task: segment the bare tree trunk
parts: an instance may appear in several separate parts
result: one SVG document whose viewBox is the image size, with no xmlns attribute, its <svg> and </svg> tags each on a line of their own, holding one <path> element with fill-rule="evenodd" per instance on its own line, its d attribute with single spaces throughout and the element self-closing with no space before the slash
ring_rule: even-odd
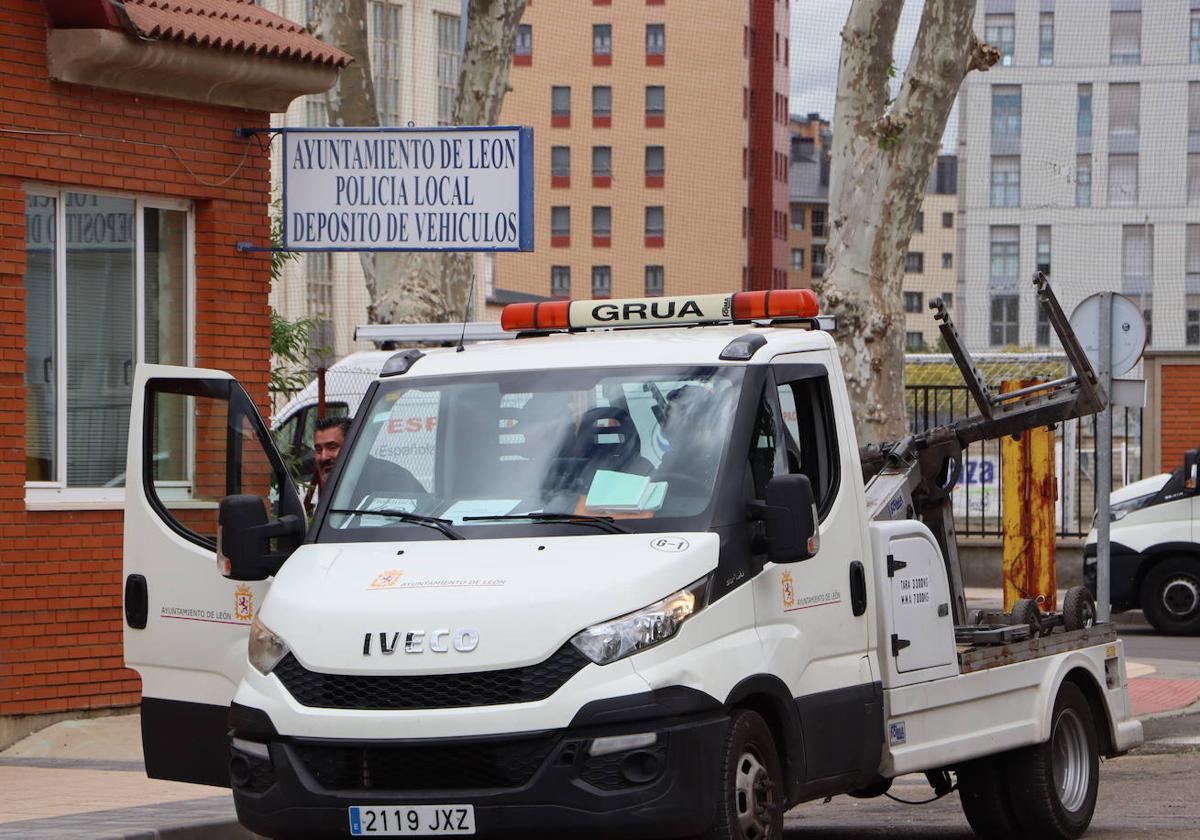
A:
<svg viewBox="0 0 1200 840">
<path fill-rule="evenodd" d="M 967 71 L 988 68 L 999 58 L 998 51 L 981 43 L 972 32 L 976 0 L 926 0 L 915 46 L 896 101 L 889 101 L 889 78 L 895 73 L 891 51 L 903 3 L 899 0 L 854 0 L 842 36 L 831 167 L 829 269 L 817 288 L 824 300 L 824 310 L 839 317 L 839 347 L 861 444 L 899 438 L 905 433 L 904 382 L 904 313 L 902 307 L 902 285 L 907 248 L 950 111 Z"/>
<path fill-rule="evenodd" d="M 467 318 L 473 259 L 468 252 L 360 252 L 371 303 L 367 312 L 371 323 L 409 323 L 457 320 Z M 464 125 L 496 124 L 508 86 L 508 77 L 518 24 L 528 0 L 469 0 L 465 49 L 459 78 L 454 123 Z M 356 62 L 342 73 L 337 84 L 327 95 L 330 126 L 378 126 L 370 63 L 365 0 L 318 0 L 316 35 L 354 56 Z"/>
</svg>

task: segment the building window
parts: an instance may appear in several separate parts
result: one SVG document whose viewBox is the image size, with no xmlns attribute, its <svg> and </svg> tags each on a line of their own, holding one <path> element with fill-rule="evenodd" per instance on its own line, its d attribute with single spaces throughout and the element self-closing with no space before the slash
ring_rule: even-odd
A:
<svg viewBox="0 0 1200 840">
<path fill-rule="evenodd" d="M 645 210 L 645 236 L 647 240 L 654 239 L 661 240 L 664 236 L 664 208 L 661 206 L 648 206 Z"/>
<path fill-rule="evenodd" d="M 805 250 L 802 248 L 793 248 L 791 251 L 791 268 L 798 271 L 804 269 L 804 262 Z"/>
<path fill-rule="evenodd" d="M 992 288 L 1004 290 L 1015 289 L 1018 281 L 1019 269 L 1019 228 L 1012 226 L 996 226 L 991 228 L 989 281 Z"/>
<path fill-rule="evenodd" d="M 1190 63 L 1196 64 L 1200 64 L 1200 10 L 1193 9 L 1191 13 L 1190 24 Z"/>
<path fill-rule="evenodd" d="M 313 95 L 305 97 L 305 121 L 304 125 L 310 127 L 323 127 L 327 125 L 327 111 L 323 96 L 317 95 Z"/>
<path fill-rule="evenodd" d="M 992 138 L 993 142 L 1020 138 L 1022 117 L 1021 108 L 1021 90 L 1019 86 L 993 86 L 992 91 Z"/>
<path fill-rule="evenodd" d="M 1054 61 L 1054 14 L 1050 12 L 1042 12 L 1039 18 L 1039 64 L 1043 66 L 1053 65 Z"/>
<path fill-rule="evenodd" d="M 1188 224 L 1186 228 L 1185 263 L 1185 288 L 1187 303 L 1187 344 L 1192 345 L 1200 345 L 1200 224 Z"/>
<path fill-rule="evenodd" d="M 1138 155 L 1118 155 L 1114 154 L 1109 156 L 1108 165 L 1108 205 L 1113 207 L 1130 206 L 1136 206 L 1138 202 Z"/>
<path fill-rule="evenodd" d="M 401 38 L 400 25 L 402 7 L 383 0 L 373 0 L 370 5 L 371 20 L 370 33 L 371 39 L 370 58 L 377 112 L 381 126 L 401 126 L 400 106 L 401 78 Z M 457 77 L 453 80 L 457 87 Z"/>
<path fill-rule="evenodd" d="M 592 234 L 594 239 L 610 240 L 612 232 L 612 209 L 608 206 L 592 206 Z"/>
<path fill-rule="evenodd" d="M 1109 85 L 1109 144 L 1111 153 L 1137 153 L 1140 127 L 1140 85 L 1136 83 L 1115 83 Z"/>
<path fill-rule="evenodd" d="M 1050 226 L 1043 225 L 1036 228 L 1036 266 L 1037 270 L 1049 276 L 1051 272 L 1051 230 Z"/>
<path fill-rule="evenodd" d="M 560 298 L 570 298 L 570 266 L 551 266 L 551 295 Z"/>
<path fill-rule="evenodd" d="M 918 211 L 915 219 L 914 228 L 914 232 L 920 233 L 924 233 L 924 214 L 922 211 Z"/>
<path fill-rule="evenodd" d="M 592 172 L 593 176 L 611 177 L 612 173 L 612 148 L 609 146 L 594 146 L 592 149 Z"/>
<path fill-rule="evenodd" d="M 645 149 L 645 175 L 649 177 L 662 177 L 665 173 L 665 148 L 662 146 L 647 146 Z"/>
<path fill-rule="evenodd" d="M 569 240 L 570 234 L 570 206 L 556 206 L 551 208 L 551 232 L 552 238 Z"/>
<path fill-rule="evenodd" d="M 954 212 L 943 212 L 941 215 L 941 224 L 942 228 L 947 229 L 953 228 L 954 220 Z"/>
<path fill-rule="evenodd" d="M 941 296 L 941 300 L 946 308 L 952 308 L 954 301 L 954 296 L 952 292 L 943 292 Z"/>
<path fill-rule="evenodd" d="M 612 88 L 609 86 L 594 86 L 592 89 L 592 110 L 594 122 L 598 120 L 611 120 L 612 96 Z"/>
<path fill-rule="evenodd" d="M 1110 64 L 1140 64 L 1141 52 L 1141 11 L 1110 11 Z"/>
<path fill-rule="evenodd" d="M 823 277 L 826 269 L 825 261 L 826 261 L 825 244 L 814 244 L 812 247 L 812 274 L 814 279 Z"/>
<path fill-rule="evenodd" d="M 591 294 L 592 298 L 607 298 L 611 297 L 612 290 L 611 273 L 611 266 L 592 266 L 592 289 Z"/>
<path fill-rule="evenodd" d="M 925 348 L 923 333 L 919 331 L 907 331 L 905 336 L 906 340 L 906 350 L 910 352 L 922 352 Z"/>
<path fill-rule="evenodd" d="M 991 160 L 991 186 L 990 203 L 992 207 L 1018 207 L 1020 203 L 1020 158 L 1013 156 L 1001 157 L 993 156 Z"/>
<path fill-rule="evenodd" d="M 592 28 L 593 32 L 593 64 L 606 64 L 611 63 L 612 45 L 612 28 L 610 24 L 594 24 Z"/>
<path fill-rule="evenodd" d="M 461 61 L 460 42 L 460 20 L 458 16 L 442 14 L 436 14 L 438 47 L 437 64 L 438 99 L 438 118 L 440 126 L 453 124 L 455 112 Z"/>
<path fill-rule="evenodd" d="M 1135 298 L 1145 298 L 1152 294 L 1153 288 L 1153 226 L 1144 224 L 1122 226 L 1122 293 Z"/>
<path fill-rule="evenodd" d="M 31 190 L 25 198 L 25 480 L 36 485 L 89 488 L 122 487 L 125 483 L 125 461 L 134 370 L 138 363 L 187 365 L 191 362 L 192 330 L 188 310 L 192 282 L 194 246 L 188 205 L 171 201 L 52 190 Z M 180 416 L 173 429 L 162 429 L 162 446 L 155 445 L 159 479 L 187 481 L 187 416 Z M 89 224 L 102 217 L 104 225 Z"/>
<path fill-rule="evenodd" d="M 333 294 L 332 253 L 321 253 L 317 252 L 304 255 L 304 267 L 307 314 L 312 317 L 327 318 L 333 314 Z"/>
<path fill-rule="evenodd" d="M 825 223 L 826 217 L 825 209 L 813 208 L 810 212 L 812 235 L 815 238 L 825 238 L 826 234 L 826 227 Z"/>
<path fill-rule="evenodd" d="M 1092 182 L 1092 170 L 1091 155 L 1079 155 L 1077 158 L 1075 178 L 1075 206 L 1080 207 L 1091 207 Z"/>
<path fill-rule="evenodd" d="M 903 296 L 904 312 L 911 314 L 918 314 L 922 312 L 923 308 L 923 293 L 918 291 L 904 291 Z"/>
<path fill-rule="evenodd" d="M 646 52 L 648 59 L 652 57 L 661 57 L 665 55 L 665 25 L 660 23 L 655 24 L 647 24 L 646 29 Z"/>
<path fill-rule="evenodd" d="M 953 254 L 949 252 L 943 252 L 941 256 L 941 265 L 943 269 L 949 269 L 953 268 Z"/>
<path fill-rule="evenodd" d="M 1045 308 L 1039 305 L 1036 310 L 1035 333 L 1035 344 L 1040 347 L 1044 347 L 1049 346 L 1051 326 Z"/>
<path fill-rule="evenodd" d="M 551 150 L 551 174 L 553 179 L 565 179 L 569 180 L 571 172 L 571 151 L 569 146 L 553 146 Z"/>
<path fill-rule="evenodd" d="M 645 268 L 645 296 L 661 296 L 664 292 L 664 267 L 661 265 L 647 265 Z"/>
<path fill-rule="evenodd" d="M 803 230 L 805 226 L 805 207 L 792 205 L 790 209 L 790 217 L 792 230 Z"/>
<path fill-rule="evenodd" d="M 1013 14 L 987 14 L 985 18 L 985 39 L 987 43 L 998 48 L 1001 56 L 1000 62 L 1002 66 L 1012 66 L 1014 58 L 1015 28 L 1015 18 Z"/>
<path fill-rule="evenodd" d="M 528 60 L 532 55 L 533 49 L 533 43 L 532 26 L 529 24 L 519 24 L 514 45 L 514 53 L 515 63 L 527 66 L 532 63 Z"/>
<path fill-rule="evenodd" d="M 923 253 L 911 251 L 906 254 L 905 267 L 905 273 L 918 274 L 923 273 Z"/>
<path fill-rule="evenodd" d="M 1200 153 L 1192 153 L 1187 156 L 1187 202 L 1188 206 L 1196 207 L 1200 206 Z"/>
<path fill-rule="evenodd" d="M 989 342 L 992 347 L 999 347 L 1019 344 L 1019 299 L 1017 295 L 993 295 L 990 304 L 990 319 Z"/>
<path fill-rule="evenodd" d="M 1092 84 L 1079 84 L 1077 88 L 1077 138 L 1090 138 L 1092 134 Z"/>
<path fill-rule="evenodd" d="M 661 125 L 665 117 L 665 86 L 646 86 L 645 91 L 645 114 L 648 125 Z"/>
<path fill-rule="evenodd" d="M 552 89 L 552 119 L 564 119 L 569 121 L 571 110 L 571 88 L 568 86 L 554 86 Z"/>
</svg>

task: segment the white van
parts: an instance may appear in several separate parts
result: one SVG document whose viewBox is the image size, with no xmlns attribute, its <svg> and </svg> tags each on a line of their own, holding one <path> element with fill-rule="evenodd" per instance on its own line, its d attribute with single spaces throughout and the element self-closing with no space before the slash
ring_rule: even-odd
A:
<svg viewBox="0 0 1200 840">
<path fill-rule="evenodd" d="M 881 796 L 897 776 L 923 772 L 940 796 L 957 786 L 967 818 L 985 836 L 1077 837 L 1088 827 L 1096 804 L 1100 756 L 1117 756 L 1142 742 L 1141 726 L 1130 714 L 1123 648 L 1112 627 L 1081 619 L 1039 637 L 1040 625 L 981 627 L 967 614 L 954 565 L 902 494 L 868 492 L 838 355 L 807 291 L 777 291 L 631 301 L 567 301 L 511 306 L 503 318 L 519 340 L 392 355 L 358 408 L 347 444 L 309 524 L 281 458 L 243 389 L 224 372 L 146 365 L 138 369 L 129 443 L 125 520 L 125 662 L 141 674 L 143 743 L 149 776 L 232 786 L 240 822 L 265 836 L 506 836 L 779 838 L 786 808 L 835 793 Z M 175 458 L 146 459 L 164 448 Z"/>
</svg>

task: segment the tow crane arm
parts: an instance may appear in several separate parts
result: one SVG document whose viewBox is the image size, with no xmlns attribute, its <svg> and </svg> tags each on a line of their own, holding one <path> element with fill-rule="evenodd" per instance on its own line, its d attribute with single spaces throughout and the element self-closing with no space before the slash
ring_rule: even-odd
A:
<svg viewBox="0 0 1200 840">
<path fill-rule="evenodd" d="M 1070 368 L 1064 377 L 1003 394 L 994 393 L 983 379 L 940 298 L 929 302 L 942 336 L 963 377 L 980 413 L 887 443 L 861 447 L 860 456 L 866 488 L 868 516 L 873 520 L 916 518 L 929 527 L 938 542 L 946 562 L 955 625 L 969 624 L 956 543 L 950 494 L 959 476 L 963 450 L 972 442 L 1019 435 L 1025 431 L 1096 413 L 1103 409 L 1108 399 L 1043 272 L 1034 273 L 1037 300 L 1062 344 Z"/>
</svg>

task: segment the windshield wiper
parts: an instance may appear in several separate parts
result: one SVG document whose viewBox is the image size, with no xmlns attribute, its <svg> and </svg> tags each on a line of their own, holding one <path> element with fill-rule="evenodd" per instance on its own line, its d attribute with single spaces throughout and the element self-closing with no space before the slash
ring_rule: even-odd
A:
<svg viewBox="0 0 1200 840">
<path fill-rule="evenodd" d="M 492 521 L 515 520 L 529 520 L 537 522 L 564 523 L 586 525 L 600 528 L 610 533 L 616 533 L 629 534 L 628 530 L 617 524 L 611 516 L 599 516 L 583 514 L 552 512 L 538 512 L 498 515 L 470 516 L 463 517 L 463 521 Z"/>
<path fill-rule="evenodd" d="M 462 534 L 453 528 L 451 520 L 427 516 L 399 510 L 385 508 L 376 510 L 336 509 L 329 509 L 329 513 L 347 514 L 364 516 L 375 515 L 394 518 L 404 522 L 422 525 L 437 530 L 450 539 L 460 540 L 465 538 Z"/>
</svg>

